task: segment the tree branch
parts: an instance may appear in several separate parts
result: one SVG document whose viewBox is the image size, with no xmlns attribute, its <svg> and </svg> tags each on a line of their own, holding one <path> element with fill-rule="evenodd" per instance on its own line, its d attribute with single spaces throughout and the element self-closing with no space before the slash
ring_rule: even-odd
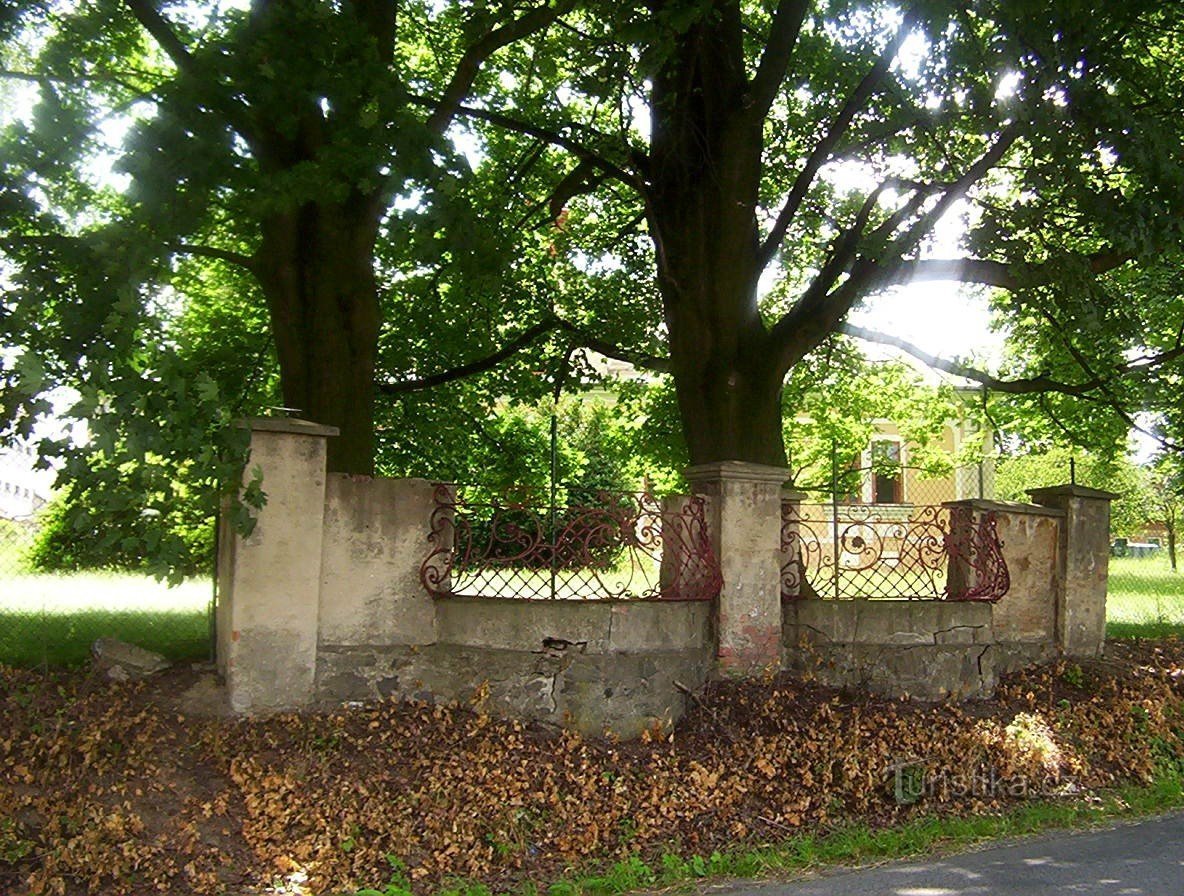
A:
<svg viewBox="0 0 1184 896">
<path fill-rule="evenodd" d="M 1082 357 L 1070 347 L 1071 354 L 1090 378 L 1078 383 L 1066 383 L 1044 375 L 1006 380 L 994 376 L 974 366 L 936 356 L 903 339 L 845 322 L 840 328 L 840 332 L 863 340 L 897 348 L 932 368 L 979 383 L 994 391 L 1012 395 L 1037 394 L 1046 414 L 1068 434 L 1068 429 L 1063 426 L 1048 406 L 1045 396 L 1054 393 L 1080 398 L 1108 406 L 1132 429 L 1157 440 L 1169 450 L 1180 450 L 1180 446 L 1138 424 L 1110 388 L 1111 379 L 1127 374 L 1140 374 L 1184 357 L 1184 347 L 1177 347 L 1153 356 L 1138 358 L 1116 369 L 1113 377 L 1109 379 L 1096 375 Z"/>
<path fill-rule="evenodd" d="M 614 359 L 625 361 L 639 367 L 659 371 L 668 370 L 668 361 L 629 350 L 590 335 L 568 322 L 554 315 L 550 315 L 516 336 L 498 350 L 482 358 L 439 373 L 415 379 L 396 382 L 378 382 L 377 387 L 382 394 L 395 395 L 420 391 L 486 372 L 526 349 L 548 334 L 554 332 L 564 332 L 572 337 L 573 346 L 587 348 Z"/>
<path fill-rule="evenodd" d="M 500 48 L 545 28 L 574 7 L 576 0 L 558 0 L 554 6 L 545 4 L 531 10 L 519 18 L 489 32 L 469 47 L 464 53 L 447 87 L 427 122 L 429 130 L 437 134 L 443 133 L 459 110 L 462 102 L 468 95 L 484 61 Z"/>
<path fill-rule="evenodd" d="M 635 367 L 656 372 L 670 372 L 670 365 L 668 359 L 628 349 L 598 338 L 562 319 L 559 323 L 561 329 L 572 335 L 573 341 L 577 346 L 589 349 L 607 357 L 628 363 Z"/>
<path fill-rule="evenodd" d="M 393 382 L 378 382 L 377 387 L 380 392 L 388 395 L 405 394 L 441 385 L 488 371 L 534 343 L 557 328 L 559 322 L 553 317 L 548 317 L 525 330 L 500 349 L 485 357 L 439 373 L 416 379 Z"/>
<path fill-rule="evenodd" d="M 1004 262 L 982 259 L 966 258 L 962 259 L 918 259 L 902 261 L 884 281 L 885 285 L 896 285 L 915 282 L 946 281 L 957 281 L 991 286 L 1012 291 L 1050 281 L 1064 262 L 1058 259 L 1027 267 L 1025 275 L 1018 278 L 1012 271 L 1012 266 Z M 1114 269 L 1134 258 L 1134 253 L 1105 250 L 1080 258 L 1087 262 L 1090 272 L 1099 275 Z"/>
<path fill-rule="evenodd" d="M 904 235 L 895 241 L 892 250 L 899 261 L 906 252 L 911 252 L 920 241 L 933 227 L 955 202 L 965 196 L 968 191 L 1000 162 L 1019 137 L 1019 128 L 1012 124 L 1005 127 L 983 155 L 944 190 L 932 208 L 921 214 Z"/>
<path fill-rule="evenodd" d="M 1010 394 L 1025 394 L 1054 392 L 1079 397 L 1097 389 L 1103 384 L 1098 378 L 1080 383 L 1066 383 L 1055 380 L 1045 375 L 1007 380 L 1001 379 L 973 366 L 934 355 L 907 341 L 882 332 L 872 330 L 850 323 L 844 323 L 838 330 L 842 333 L 866 341 L 896 348 L 934 369 L 977 382 L 995 391 Z"/>
<path fill-rule="evenodd" d="M 65 76 L 0 68 L 0 79 L 12 80 L 41 85 L 58 84 L 69 86 L 98 83 L 115 84 L 131 93 L 139 93 L 141 89 L 114 74 L 96 75 L 77 75 Z"/>
<path fill-rule="evenodd" d="M 981 157 L 945 189 L 933 208 L 921 215 L 905 233 L 888 246 L 884 254 L 893 256 L 895 260 L 886 267 L 872 258 L 858 258 L 851 264 L 848 279 L 831 292 L 830 287 L 840 270 L 832 266 L 823 270 L 796 304 L 773 327 L 770 334 L 772 344 L 778 353 L 783 370 L 787 370 L 835 330 L 853 305 L 861 296 L 880 288 L 902 262 L 901 257 L 913 248 L 950 205 L 997 164 L 1018 137 L 1016 129 L 1009 126 Z M 878 192 L 865 201 L 864 210 L 869 210 L 868 203 L 878 197 Z M 846 255 L 853 255 L 851 247 L 841 247 Z"/>
<path fill-rule="evenodd" d="M 887 74 L 901 46 L 911 30 L 912 18 L 907 15 L 894 38 L 846 101 L 827 132 L 816 144 L 796 178 L 770 232 L 760 247 L 758 258 L 758 270 L 762 270 L 770 263 L 785 236 L 791 222 L 819 171 L 825 163 L 857 114 L 871 98 L 881 81 Z"/>
<path fill-rule="evenodd" d="M 749 114 L 761 119 L 767 115 L 785 77 L 806 16 L 811 6 L 810 0 L 780 0 L 775 11 L 758 68 L 750 83 L 748 94 Z"/>
<path fill-rule="evenodd" d="M 255 258 L 241 253 L 209 246 L 180 243 L 170 243 L 164 247 L 171 252 L 219 260 L 241 267 L 253 273 L 257 273 L 258 266 Z"/>
<path fill-rule="evenodd" d="M 250 142 L 257 137 L 247 109 L 241 105 L 214 80 L 208 78 L 198 61 L 180 39 L 169 23 L 160 13 L 152 0 L 123 0 L 124 4 L 169 57 L 180 72 L 211 91 L 214 106 L 218 107 L 227 117 L 227 122 Z"/>
<path fill-rule="evenodd" d="M 585 145 L 556 131 L 491 110 L 459 105 L 456 109 L 456 114 L 485 121 L 515 132 L 531 136 L 567 150 L 581 160 L 593 164 L 607 175 L 643 193 L 643 185 L 639 177 L 606 159 Z M 410 99 L 416 102 L 425 102 L 426 98 L 414 96 Z"/>
<path fill-rule="evenodd" d="M 123 0 L 126 6 L 145 29 L 170 58 L 180 71 L 195 77 L 200 77 L 199 67 L 195 59 L 173 29 L 156 8 L 152 0 Z"/>
</svg>

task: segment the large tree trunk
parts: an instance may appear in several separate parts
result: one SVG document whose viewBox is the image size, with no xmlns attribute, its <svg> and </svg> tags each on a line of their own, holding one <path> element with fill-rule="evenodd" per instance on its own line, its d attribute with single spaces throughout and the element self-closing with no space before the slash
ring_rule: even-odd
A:
<svg viewBox="0 0 1184 896">
<path fill-rule="evenodd" d="M 367 105 L 377 102 L 364 80 L 347 87 L 332 77 L 313 93 L 301 78 L 291 79 L 286 101 L 277 104 L 274 93 L 259 103 L 245 131 L 268 187 L 279 187 L 273 203 L 293 188 L 281 180 L 306 165 L 324 179 L 319 196 L 261 217 L 261 240 L 254 257 L 255 271 L 267 301 L 280 370 L 284 403 L 306 419 L 340 428 L 340 435 L 328 442 L 328 464 L 331 471 L 371 475 L 375 467 L 374 382 L 380 321 L 375 272 L 375 245 L 382 214 L 383 170 L 391 155 L 385 143 L 361 144 L 350 130 Z M 354 56 L 354 63 L 370 67 L 374 77 L 386 77 L 392 60 L 398 4 L 375 0 L 356 0 L 340 8 L 342 32 L 354 42 L 340 47 L 343 58 Z M 286 46 L 292 25 L 303 21 L 300 3 L 255 3 L 251 11 L 251 27 L 258 52 L 265 52 L 270 42 Z"/>
<path fill-rule="evenodd" d="M 357 199 L 342 205 L 308 204 L 295 211 L 265 220 L 262 243 L 256 257 L 261 282 L 268 301 L 280 369 L 284 402 L 304 419 L 340 428 L 340 435 L 329 441 L 329 470 L 370 475 L 374 469 L 374 377 L 380 320 L 373 263 L 377 210 L 371 203 Z"/>
<path fill-rule="evenodd" d="M 747 111 L 741 20 L 738 4 L 724 0 L 679 39 L 653 82 L 649 220 L 658 253 L 658 281 L 664 304 L 672 367 L 691 464 L 736 460 L 784 466 L 786 460 L 781 425 L 782 373 L 757 306 L 759 236 L 755 215 L 761 171 L 761 118 Z M 658 12 L 664 0 L 654 0 Z"/>
</svg>

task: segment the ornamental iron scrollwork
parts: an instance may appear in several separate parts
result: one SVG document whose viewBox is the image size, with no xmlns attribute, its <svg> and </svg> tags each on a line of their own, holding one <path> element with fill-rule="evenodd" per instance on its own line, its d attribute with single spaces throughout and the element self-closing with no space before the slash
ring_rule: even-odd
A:
<svg viewBox="0 0 1184 896">
<path fill-rule="evenodd" d="M 998 535 L 996 514 L 992 511 L 975 512 L 970 507 L 956 507 L 951 510 L 951 526 L 946 541 L 946 548 L 950 558 L 950 573 L 946 596 L 952 600 L 996 602 L 1010 589 L 1010 574 L 1002 551 L 1003 545 Z"/>
<path fill-rule="evenodd" d="M 782 563 L 782 596 L 788 599 L 815 598 L 845 599 L 864 598 L 974 600 L 998 601 L 1009 588 L 1009 579 L 993 513 L 982 513 L 975 519 L 969 508 L 926 505 L 812 504 L 788 501 L 783 504 L 781 549 Z"/>
<path fill-rule="evenodd" d="M 704 501 L 700 496 L 659 499 L 652 494 L 566 489 L 556 502 L 546 490 L 521 487 L 493 490 L 437 484 L 429 524 L 429 552 L 421 567 L 421 581 L 432 596 L 465 596 L 531 599 L 632 599 L 711 600 L 718 594 L 722 581 L 719 565 L 709 542 Z"/>
</svg>

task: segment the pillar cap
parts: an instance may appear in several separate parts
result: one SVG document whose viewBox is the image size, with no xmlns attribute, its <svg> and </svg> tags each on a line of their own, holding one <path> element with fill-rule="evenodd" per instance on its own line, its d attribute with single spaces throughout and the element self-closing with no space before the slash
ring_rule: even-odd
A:
<svg viewBox="0 0 1184 896">
<path fill-rule="evenodd" d="M 1072 497 L 1113 501 L 1121 497 L 1119 494 L 1107 491 L 1071 484 L 1028 489 L 1027 493 L 1037 504 L 1044 500 L 1065 497 Z"/>
<path fill-rule="evenodd" d="M 1065 509 L 1042 504 L 1002 501 L 991 499 L 969 498 L 942 502 L 941 507 L 950 509 L 963 508 L 975 511 L 992 512 L 1000 512 L 1012 514 L 1025 514 L 1052 517 L 1064 517 L 1066 513 Z"/>
<path fill-rule="evenodd" d="M 698 483 L 714 481 L 744 481 L 782 484 L 790 478 L 789 468 L 732 460 L 690 466 L 686 469 L 685 476 L 690 483 Z"/>
<path fill-rule="evenodd" d="M 254 432 L 273 432 L 325 437 L 331 437 L 339 435 L 339 428 L 320 424 L 297 418 L 264 417 L 243 418 L 236 422 L 236 425 Z"/>
</svg>

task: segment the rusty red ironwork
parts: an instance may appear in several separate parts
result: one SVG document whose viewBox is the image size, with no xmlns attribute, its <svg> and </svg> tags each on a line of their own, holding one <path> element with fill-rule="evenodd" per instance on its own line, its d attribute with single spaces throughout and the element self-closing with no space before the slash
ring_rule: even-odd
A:
<svg viewBox="0 0 1184 896">
<path fill-rule="evenodd" d="M 421 567 L 421 582 L 433 596 L 469 596 L 532 599 L 631 599 L 710 600 L 717 596 L 722 582 L 719 565 L 708 537 L 704 499 L 696 496 L 659 499 L 651 494 L 564 489 L 555 502 L 545 490 L 522 488 L 493 490 L 437 484 L 428 537 L 430 550 Z"/>
<path fill-rule="evenodd" d="M 1002 550 L 1003 545 L 998 535 L 996 513 L 989 511 L 975 512 L 972 508 L 961 506 L 950 509 L 950 530 L 946 537 L 946 549 L 949 556 L 949 573 L 946 596 L 951 600 L 982 601 L 994 602 L 1000 599 L 1010 588 L 1010 575 Z"/>
<path fill-rule="evenodd" d="M 840 599 L 861 598 L 999 600 L 1010 585 L 993 514 L 983 513 L 975 520 L 967 509 L 929 505 L 838 503 L 808 504 L 793 502 L 784 504 L 782 526 L 782 596 L 791 599 L 815 597 Z"/>
</svg>

